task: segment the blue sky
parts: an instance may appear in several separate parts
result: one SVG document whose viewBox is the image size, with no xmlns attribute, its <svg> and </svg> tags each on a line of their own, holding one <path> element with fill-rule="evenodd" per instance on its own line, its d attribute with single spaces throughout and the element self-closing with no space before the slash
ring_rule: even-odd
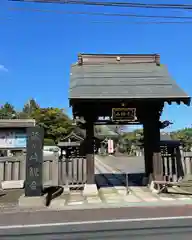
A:
<svg viewBox="0 0 192 240">
<path fill-rule="evenodd" d="M 4 0 L 0 0 L 0 73 L 1 89 L 0 104 L 8 101 L 13 104 L 18 108 L 22 108 L 23 104 L 31 97 L 34 97 L 42 107 L 51 106 L 66 108 L 69 113 L 72 111 L 68 108 L 68 91 L 70 64 L 77 60 L 77 53 L 81 52 L 96 53 L 159 53 L 161 56 L 161 62 L 168 65 L 170 73 L 177 82 L 191 97 L 192 94 L 191 73 L 192 59 L 191 61 L 192 51 L 191 43 L 192 41 L 192 24 L 174 25 L 148 25 L 129 24 L 130 21 L 146 21 L 142 19 L 93 16 L 67 15 L 63 13 L 66 11 L 71 11 L 75 12 L 79 11 L 132 13 L 157 15 L 160 14 L 192 16 L 192 12 L 174 11 L 169 10 L 137 9 L 127 9 L 84 6 L 11 2 Z M 172 120 L 175 124 L 168 130 L 191 126 L 192 122 L 192 108 L 182 105 L 178 106 L 174 104 L 171 106 L 166 106 L 162 118 Z M 191 3 L 191 1 L 182 1 L 170 0 L 165 3 Z M 16 10 L 16 8 L 21 8 L 26 9 L 21 11 Z M 102 23 L 102 21 L 112 21 L 112 23 Z M 143 0 L 143 2 L 155 2 L 151 1 Z M 44 12 L 48 10 L 51 12 Z"/>
</svg>

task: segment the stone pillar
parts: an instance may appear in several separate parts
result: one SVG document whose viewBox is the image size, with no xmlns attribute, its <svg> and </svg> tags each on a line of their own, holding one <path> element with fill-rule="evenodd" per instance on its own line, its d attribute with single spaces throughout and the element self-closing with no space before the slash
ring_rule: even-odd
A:
<svg viewBox="0 0 192 240">
<path fill-rule="evenodd" d="M 44 129 L 39 127 L 31 127 L 27 129 L 27 146 L 26 165 L 26 169 L 25 190 L 25 196 L 30 197 L 40 196 L 42 195 L 43 187 L 43 145 L 44 133 Z"/>
</svg>

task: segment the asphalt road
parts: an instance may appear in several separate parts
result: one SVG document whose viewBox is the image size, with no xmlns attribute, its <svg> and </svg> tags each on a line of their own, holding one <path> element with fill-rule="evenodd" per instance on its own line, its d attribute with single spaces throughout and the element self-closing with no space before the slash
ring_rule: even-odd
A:
<svg viewBox="0 0 192 240">
<path fill-rule="evenodd" d="M 159 218 L 129 219 L 107 220 L 94 221 L 78 222 L 73 222 L 49 224 L 34 225 L 18 226 L 13 227 L 9 226 L 0 227 L 0 237 L 3 239 L 23 239 L 27 240 L 34 239 L 47 239 L 55 240 L 63 239 L 87 240 L 92 239 L 96 240 L 109 239 L 117 240 L 121 239 L 123 240 L 128 239 L 141 240 L 139 239 L 154 240 L 181 240 L 191 240 L 192 232 L 192 215 L 191 217 L 165 218 Z"/>
</svg>

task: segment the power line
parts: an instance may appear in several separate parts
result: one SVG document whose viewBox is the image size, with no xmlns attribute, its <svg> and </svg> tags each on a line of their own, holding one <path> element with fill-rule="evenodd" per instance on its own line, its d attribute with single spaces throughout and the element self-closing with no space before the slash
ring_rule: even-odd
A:
<svg viewBox="0 0 192 240">
<path fill-rule="evenodd" d="M 95 20 L 87 21 L 86 19 L 86 23 L 95 24 L 116 24 L 135 25 L 191 25 L 192 23 L 192 21 L 117 21 L 113 20 L 107 21 L 97 20 L 93 21 Z M 0 22 L 4 20 L 13 20 L 14 22 L 14 18 L 8 18 L 6 19 L 0 19 Z M 44 20 L 40 19 L 42 20 L 38 20 L 38 22 L 43 22 L 47 20 L 42 19 Z"/>
<path fill-rule="evenodd" d="M 123 21 L 119 22 L 115 21 L 89 21 L 90 24 L 114 24 L 118 25 L 116 24 L 127 25 L 191 25 L 192 23 L 192 21 L 187 21 L 183 22 L 179 21 L 157 21 L 145 22 L 129 21 Z M 12 19 L 0 19 L 0 23 L 4 22 L 6 20 L 14 20 Z M 40 22 L 43 22 L 41 19 Z"/>
<path fill-rule="evenodd" d="M 88 12 L 76 11 L 76 12 L 60 10 L 39 9 L 24 8 L 9 8 L 9 10 L 14 11 L 20 11 L 37 12 L 50 13 L 54 13 L 68 15 L 80 15 L 97 16 L 114 17 L 125 17 L 142 18 L 147 18 L 172 19 L 192 19 L 192 17 L 184 16 L 177 16 L 159 15 L 146 15 L 140 14 L 114 13 L 110 13 L 104 12 L 106 13 L 96 12 Z"/>
<path fill-rule="evenodd" d="M 27 2 L 46 3 L 66 4 L 83 5 L 101 6 L 108 7 L 117 7 L 136 8 L 147 8 L 166 9 L 176 9 L 191 10 L 192 8 L 192 4 L 160 4 L 142 3 L 124 2 L 114 2 L 96 1 L 78 0 L 10 0 L 8 1 Z"/>
<path fill-rule="evenodd" d="M 105 24 L 118 24 L 116 23 L 123 24 L 127 24 L 144 25 L 162 25 L 160 24 L 169 25 L 174 25 L 179 24 L 184 25 L 188 25 L 192 24 L 192 21 L 151 21 L 147 22 L 143 21 L 139 22 L 135 21 L 123 21 L 119 22 L 115 21 L 92 21 L 89 23 L 94 23 L 98 24 L 96 23 Z"/>
</svg>

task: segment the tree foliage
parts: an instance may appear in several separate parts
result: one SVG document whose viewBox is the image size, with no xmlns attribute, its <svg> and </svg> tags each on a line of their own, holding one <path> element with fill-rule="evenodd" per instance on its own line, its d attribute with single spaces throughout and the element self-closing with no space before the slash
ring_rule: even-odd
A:
<svg viewBox="0 0 192 240">
<path fill-rule="evenodd" d="M 180 140 L 184 147 L 185 151 L 191 151 L 192 147 L 192 128 L 186 128 L 171 132 L 170 135 L 173 140 Z M 142 140 L 144 136 L 143 135 L 143 129 L 138 129 L 136 130 L 131 132 L 125 133 L 122 136 L 120 141 L 123 142 L 124 142 L 125 147 L 129 149 L 132 144 L 136 145 L 139 145 L 140 141 L 141 140 Z"/>
<path fill-rule="evenodd" d="M 65 136 L 73 129 L 72 122 L 72 121 L 67 115 L 64 111 L 64 109 L 54 108 L 37 108 L 31 113 L 31 117 L 35 119 L 36 120 L 36 124 L 44 128 L 45 134 L 45 138 L 53 139 L 53 140 L 57 142 L 61 140 Z"/>
<path fill-rule="evenodd" d="M 183 144 L 186 151 L 190 151 L 192 148 L 192 128 L 185 128 L 177 131 L 175 131 L 171 133 L 171 137 L 174 139 L 176 139 L 180 140 Z"/>
<path fill-rule="evenodd" d="M 34 111 L 40 108 L 40 106 L 36 103 L 35 99 L 31 98 L 33 99 L 31 99 L 25 104 L 24 105 L 23 109 L 21 113 L 22 115 L 23 113 L 23 117 L 26 118 L 30 118 Z"/>
<path fill-rule="evenodd" d="M 0 107 L 0 119 L 12 119 L 17 118 L 17 114 L 13 105 L 12 105 L 7 102 L 5 104 Z"/>
<path fill-rule="evenodd" d="M 36 124 L 43 127 L 45 132 L 45 137 L 46 139 L 50 139 L 49 142 L 53 141 L 56 142 L 60 141 L 65 136 L 73 129 L 72 122 L 72 121 L 63 109 L 50 107 L 46 108 L 41 108 L 39 104 L 34 100 L 36 99 L 30 99 L 24 106 L 22 110 L 23 111 L 16 111 L 13 105 L 6 103 L 2 106 L 0 108 L 0 118 L 3 119 L 11 119 L 15 118 L 22 119 L 29 119 L 31 118 L 36 120 Z"/>
</svg>

